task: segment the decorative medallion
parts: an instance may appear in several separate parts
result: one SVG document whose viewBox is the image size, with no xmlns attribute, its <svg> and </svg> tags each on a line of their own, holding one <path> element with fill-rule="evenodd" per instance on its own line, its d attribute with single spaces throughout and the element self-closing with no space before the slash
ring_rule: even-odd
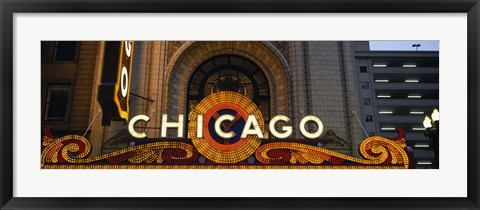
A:
<svg viewBox="0 0 480 210">
<path fill-rule="evenodd" d="M 256 104 L 247 97 L 239 93 L 228 91 L 224 91 L 211 94 L 201 101 L 189 115 L 189 136 L 191 137 L 193 145 L 196 147 L 200 154 L 217 163 L 235 163 L 244 160 L 254 153 L 261 143 L 261 140 L 256 136 L 250 135 L 242 138 L 241 134 L 245 127 L 249 115 L 254 115 L 258 122 L 262 132 L 265 132 L 264 120 L 260 111 Z M 220 125 L 222 130 L 232 134 L 232 138 L 223 138 L 216 133 L 215 128 L 215 124 L 220 116 L 224 115 L 233 116 L 233 120 L 225 121 Z M 204 115 L 203 126 L 203 137 L 197 137 L 197 115 Z"/>
</svg>

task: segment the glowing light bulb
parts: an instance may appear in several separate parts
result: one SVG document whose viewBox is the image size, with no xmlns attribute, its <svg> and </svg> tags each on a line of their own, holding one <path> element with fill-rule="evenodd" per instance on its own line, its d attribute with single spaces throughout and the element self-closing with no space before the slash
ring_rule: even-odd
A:
<svg viewBox="0 0 480 210">
<path fill-rule="evenodd" d="M 431 116 L 433 121 L 439 121 L 439 112 L 437 108 L 435 108 L 432 113 Z"/>
<path fill-rule="evenodd" d="M 427 128 L 431 128 L 432 127 L 431 120 L 428 116 L 426 116 L 423 122 L 424 127 Z"/>
</svg>

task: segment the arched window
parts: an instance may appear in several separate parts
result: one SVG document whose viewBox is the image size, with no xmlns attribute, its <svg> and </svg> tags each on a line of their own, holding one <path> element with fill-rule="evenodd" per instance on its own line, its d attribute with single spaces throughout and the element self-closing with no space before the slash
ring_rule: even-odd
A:
<svg viewBox="0 0 480 210">
<path fill-rule="evenodd" d="M 267 80 L 261 69 L 253 62 L 245 58 L 234 55 L 221 55 L 210 58 L 197 67 L 190 79 L 188 89 L 188 99 L 187 113 L 188 115 L 202 99 L 210 94 L 220 91 L 233 91 L 241 93 L 253 100 L 259 107 L 263 115 L 264 120 L 268 123 L 270 110 L 269 99 L 269 88 Z"/>
</svg>

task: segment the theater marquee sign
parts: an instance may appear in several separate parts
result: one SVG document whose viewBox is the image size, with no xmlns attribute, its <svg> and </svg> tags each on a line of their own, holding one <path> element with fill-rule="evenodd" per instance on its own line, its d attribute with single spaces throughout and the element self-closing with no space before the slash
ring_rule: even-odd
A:
<svg viewBox="0 0 480 210">
<path fill-rule="evenodd" d="M 354 157 L 316 146 L 323 129 L 322 121 L 316 116 L 305 116 L 298 125 L 288 125 L 290 117 L 280 115 L 272 118 L 267 126 L 264 122 L 261 111 L 254 102 L 244 95 L 235 92 L 221 91 L 210 95 L 203 99 L 194 109 L 188 117 L 188 127 L 184 128 L 184 116 L 179 114 L 177 122 L 169 122 L 166 114 L 162 116 L 161 139 L 149 139 L 150 142 L 129 147 L 95 157 L 87 157 L 92 149 L 88 139 L 77 135 L 67 135 L 59 138 L 52 136 L 47 130 L 42 143 L 41 165 L 43 169 L 176 169 L 325 169 L 404 169 L 409 168 L 409 160 L 407 155 L 405 139 L 402 131 L 397 139 L 389 139 L 377 136 L 367 138 L 360 145 L 358 149 L 362 158 Z M 150 117 L 146 115 L 138 115 L 131 118 L 128 123 L 128 129 L 131 136 L 138 139 L 146 138 L 146 134 L 134 125 L 141 121 L 149 121 Z M 302 141 L 288 140 L 294 126 L 298 126 L 306 140 Z M 178 129 L 177 137 L 167 138 L 166 133 L 167 129 Z M 316 124 L 317 129 L 310 131 L 305 128 L 308 122 Z M 187 129 L 189 139 L 183 137 L 184 129 Z"/>
</svg>

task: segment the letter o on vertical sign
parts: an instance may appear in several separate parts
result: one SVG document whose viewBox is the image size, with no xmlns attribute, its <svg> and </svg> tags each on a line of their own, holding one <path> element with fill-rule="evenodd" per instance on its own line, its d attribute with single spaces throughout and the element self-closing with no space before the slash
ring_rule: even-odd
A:
<svg viewBox="0 0 480 210">
<path fill-rule="evenodd" d="M 116 82 L 114 96 L 114 100 L 120 117 L 128 121 L 129 109 L 129 90 L 131 86 L 130 83 L 131 73 L 134 45 L 134 41 L 121 41 L 120 43 L 118 67 L 118 76 Z"/>
<path fill-rule="evenodd" d="M 127 96 L 128 88 L 128 80 L 129 82 L 128 75 L 128 71 L 126 67 L 124 65 L 122 68 L 120 81 L 121 91 L 122 96 L 125 97 Z"/>
</svg>

